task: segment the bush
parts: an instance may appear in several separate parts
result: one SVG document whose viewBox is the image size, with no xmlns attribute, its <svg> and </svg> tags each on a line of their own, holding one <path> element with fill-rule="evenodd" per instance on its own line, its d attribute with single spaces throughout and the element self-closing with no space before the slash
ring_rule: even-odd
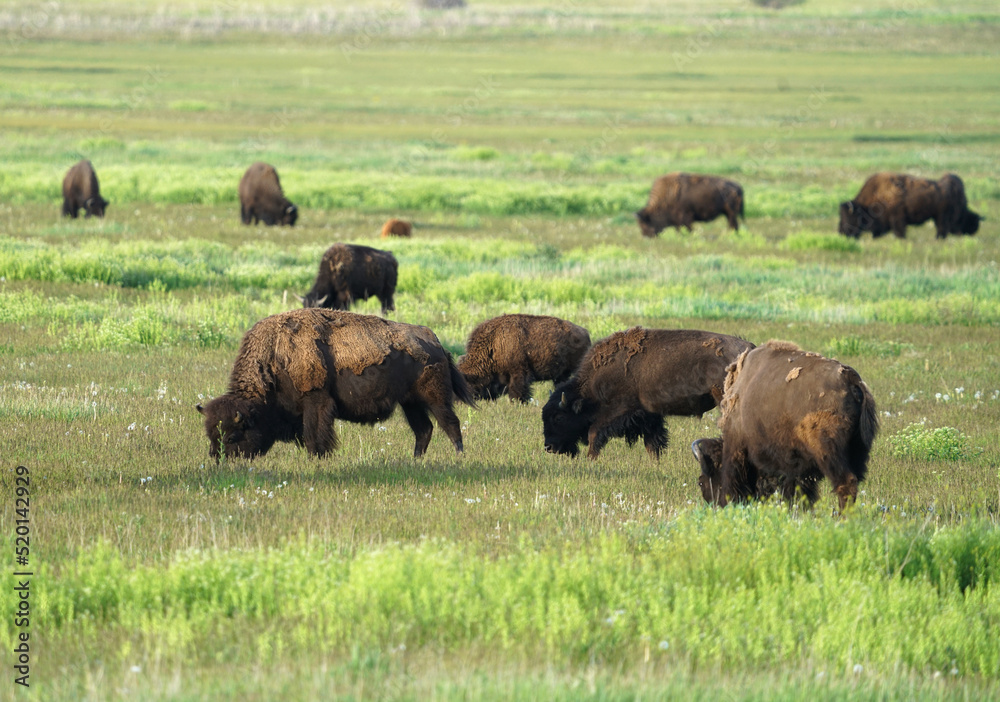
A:
<svg viewBox="0 0 1000 702">
<path fill-rule="evenodd" d="M 968 437 L 953 427 L 942 427 L 930 429 L 921 424 L 912 423 L 905 428 L 889 438 L 893 456 L 929 460 L 959 460 L 973 457 L 982 453 L 982 449 L 971 446 Z"/>
</svg>

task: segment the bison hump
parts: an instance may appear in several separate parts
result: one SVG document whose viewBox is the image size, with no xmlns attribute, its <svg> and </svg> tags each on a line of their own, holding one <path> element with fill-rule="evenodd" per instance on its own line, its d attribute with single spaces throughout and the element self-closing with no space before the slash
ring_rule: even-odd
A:
<svg viewBox="0 0 1000 702">
<path fill-rule="evenodd" d="M 342 318 L 343 324 L 327 324 L 328 340 L 336 371 L 349 371 L 359 376 L 367 368 L 381 364 L 394 351 L 405 353 L 419 363 L 425 365 L 430 361 L 430 355 L 424 345 L 441 346 L 431 330 L 424 327 L 393 322 L 378 317 L 324 309 L 322 314 Z"/>
</svg>

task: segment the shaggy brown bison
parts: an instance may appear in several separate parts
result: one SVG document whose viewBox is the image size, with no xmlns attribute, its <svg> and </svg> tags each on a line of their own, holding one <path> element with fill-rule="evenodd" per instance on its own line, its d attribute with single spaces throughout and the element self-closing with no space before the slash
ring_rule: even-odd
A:
<svg viewBox="0 0 1000 702">
<path fill-rule="evenodd" d="M 873 395 L 855 370 L 836 361 L 803 350 L 790 342 L 770 341 L 764 345 L 744 353 L 728 368 L 719 423 L 723 438 L 697 440 L 691 447 L 703 470 L 699 481 L 705 500 L 720 505 L 763 496 L 777 489 L 790 501 L 799 491 L 812 505 L 818 497 L 818 481 L 825 477 L 832 483 L 841 511 L 856 498 L 859 482 L 865 478 L 870 451 L 879 426 Z"/>
<path fill-rule="evenodd" d="M 415 436 L 415 457 L 425 453 L 434 429 L 427 412 L 432 413 L 459 452 L 463 449 L 460 423 L 453 410 L 454 397 L 474 407 L 472 392 L 431 329 L 348 312 L 311 308 L 291 311 L 262 319 L 245 334 L 232 370 L 227 393 L 196 408 L 204 415 L 211 456 L 254 458 L 267 453 L 276 441 L 302 441 L 310 455 L 322 456 L 337 447 L 334 420 L 373 424 L 387 419 L 399 404 Z"/>
<path fill-rule="evenodd" d="M 879 237 L 891 230 L 898 237 L 904 239 L 907 225 L 918 225 L 932 219 L 936 225 L 936 238 L 943 239 L 949 234 L 975 234 L 983 217 L 968 209 L 963 181 L 957 175 L 947 174 L 937 181 L 908 175 L 882 172 L 869 177 L 854 199 L 840 204 L 839 233 L 858 239 L 863 231 L 871 231 L 874 237 Z"/>
<path fill-rule="evenodd" d="M 469 383 L 477 399 L 496 399 L 505 392 L 514 400 L 528 402 L 531 397 L 531 384 L 537 380 L 554 380 L 557 385 L 569 378 L 590 346 L 590 337 L 587 329 L 556 317 L 521 314 L 507 314 L 484 321 L 471 332 L 466 345 L 466 353 L 458 361 L 458 367 Z"/>
<path fill-rule="evenodd" d="M 241 206 L 241 219 L 244 224 L 256 224 L 261 221 L 266 225 L 283 225 L 294 226 L 297 220 L 298 208 L 284 196 L 277 172 L 273 166 L 262 162 L 255 162 L 245 172 L 239 183 L 239 194 Z"/>
<path fill-rule="evenodd" d="M 574 376 L 557 386 L 542 411 L 545 447 L 547 451 L 577 456 L 579 443 L 589 444 L 589 458 L 596 458 L 609 439 L 621 436 L 631 446 L 641 437 L 649 454 L 656 458 L 669 441 L 663 418 L 667 415 L 698 416 L 715 407 L 722 398 L 727 366 L 753 344 L 736 337 L 704 331 L 634 328 L 614 334 L 596 343 L 582 359 Z"/>
<path fill-rule="evenodd" d="M 84 209 L 86 217 L 94 216 L 103 217 L 109 203 L 100 194 L 98 180 L 90 160 L 81 160 L 70 168 L 63 180 L 62 189 L 63 198 L 62 215 L 77 218 L 80 208 Z"/>
<path fill-rule="evenodd" d="M 682 226 L 691 231 L 691 224 L 696 221 L 709 222 L 721 215 L 725 215 L 729 225 L 736 232 L 739 228 L 738 220 L 744 216 L 743 188 L 737 183 L 720 177 L 685 173 L 672 173 L 661 177 L 654 181 L 647 205 L 635 214 L 643 236 L 654 237 L 667 227 L 673 226 L 679 231 Z"/>
<path fill-rule="evenodd" d="M 391 252 L 360 245 L 338 243 L 331 246 L 323 255 L 313 287 L 304 297 L 296 296 L 305 307 L 320 307 L 347 310 L 355 300 L 364 300 L 374 296 L 381 302 L 382 315 L 394 310 L 394 296 L 398 273 L 398 262 Z"/>
<path fill-rule="evenodd" d="M 383 226 L 381 233 L 381 238 L 387 238 L 392 236 L 399 237 L 410 237 L 412 233 L 412 224 L 406 221 L 398 219 L 389 219 Z"/>
</svg>

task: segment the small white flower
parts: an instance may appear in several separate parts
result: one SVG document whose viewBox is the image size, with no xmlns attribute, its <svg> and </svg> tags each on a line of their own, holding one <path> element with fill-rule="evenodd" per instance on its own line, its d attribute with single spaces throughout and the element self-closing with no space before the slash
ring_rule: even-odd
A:
<svg viewBox="0 0 1000 702">
<path fill-rule="evenodd" d="M 128 427 L 128 431 L 134 431 L 136 427 L 136 422 L 132 422 Z"/>
<path fill-rule="evenodd" d="M 863 666 L 860 664 L 855 664 L 853 668 L 853 672 L 857 675 L 862 673 L 863 671 Z"/>
<path fill-rule="evenodd" d="M 665 651 L 669 649 L 669 642 L 665 640 L 661 640 L 658 645 L 658 649 Z"/>
<path fill-rule="evenodd" d="M 268 493 L 268 498 L 273 498 L 274 494 L 273 491 L 272 491 Z"/>
<path fill-rule="evenodd" d="M 958 671 L 957 667 L 953 667 L 950 671 L 951 676 L 957 676 L 959 673 L 959 669 Z"/>
<path fill-rule="evenodd" d="M 141 667 L 137 665 L 133 665 L 130 669 L 132 673 L 136 673 L 137 674 L 141 672 Z"/>
</svg>

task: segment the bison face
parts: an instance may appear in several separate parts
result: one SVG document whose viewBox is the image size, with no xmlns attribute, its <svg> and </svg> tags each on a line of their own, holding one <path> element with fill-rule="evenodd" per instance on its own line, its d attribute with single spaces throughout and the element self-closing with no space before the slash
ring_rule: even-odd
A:
<svg viewBox="0 0 1000 702">
<path fill-rule="evenodd" d="M 655 237 L 662 229 L 662 227 L 658 227 L 654 224 L 651 215 L 644 209 L 635 213 L 642 235 L 649 238 Z"/>
<path fill-rule="evenodd" d="M 980 221 L 985 218 L 970 210 L 966 210 L 961 217 L 958 225 L 960 234 L 973 235 L 979 230 Z"/>
<path fill-rule="evenodd" d="M 265 426 L 256 424 L 254 406 L 246 400 L 229 395 L 224 395 L 213 400 L 204 406 L 197 404 L 197 409 L 205 416 L 205 430 L 210 442 L 210 455 L 218 462 L 223 455 L 228 458 L 241 458 L 251 459 L 266 453 L 274 443 L 276 437 L 270 436 Z"/>
<path fill-rule="evenodd" d="M 853 201 L 849 201 L 839 204 L 840 219 L 838 229 L 840 234 L 854 238 L 859 238 L 863 230 L 862 221 L 862 207 Z"/>
<path fill-rule="evenodd" d="M 297 220 L 298 211 L 296 206 L 292 204 L 288 204 L 284 211 L 281 218 L 281 225 L 294 226 Z"/>
<path fill-rule="evenodd" d="M 557 387 L 542 410 L 543 430 L 546 452 L 564 454 L 576 457 L 579 452 L 578 445 L 587 441 L 587 435 L 593 420 L 594 406 L 581 397 L 572 380 Z"/>
<path fill-rule="evenodd" d="M 698 483 L 705 501 L 709 503 L 720 504 L 721 469 L 723 444 L 722 439 L 700 439 L 692 443 L 691 448 L 693 454 L 700 464 L 702 472 L 698 479 Z"/>
<path fill-rule="evenodd" d="M 84 203 L 84 208 L 87 213 L 87 216 L 91 216 L 103 217 L 107 206 L 110 203 L 99 196 L 88 198 Z"/>
</svg>

